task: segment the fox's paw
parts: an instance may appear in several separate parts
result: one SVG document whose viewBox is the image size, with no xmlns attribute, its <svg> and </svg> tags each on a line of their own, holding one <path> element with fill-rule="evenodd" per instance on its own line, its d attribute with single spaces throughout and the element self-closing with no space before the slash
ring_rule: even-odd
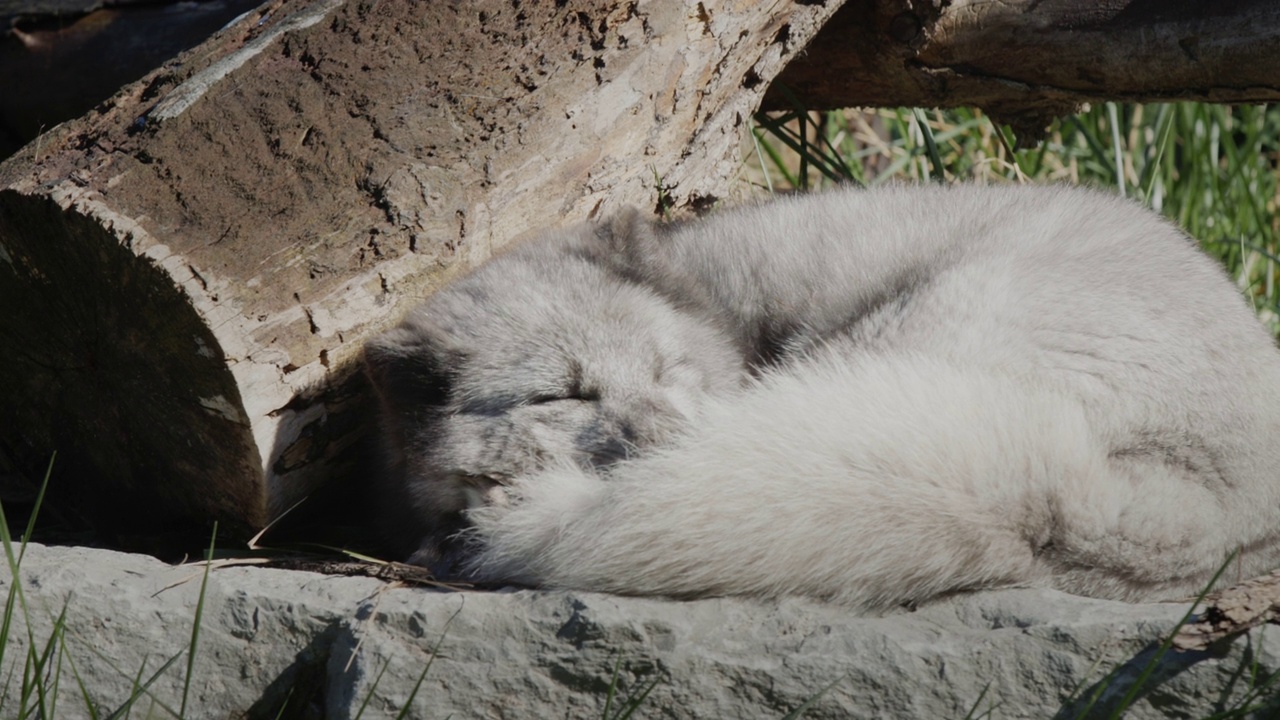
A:
<svg viewBox="0 0 1280 720">
<path fill-rule="evenodd" d="M 603 500 L 607 485 L 600 477 L 575 466 L 566 466 L 547 470 L 531 476 L 514 480 L 489 492 L 485 503 L 468 511 L 467 516 L 471 526 L 467 539 L 471 549 L 470 569 L 476 578 L 491 582 L 513 582 L 535 586 L 546 582 L 556 555 L 563 544 L 579 542 L 571 536 L 577 519 L 585 516 Z"/>
</svg>

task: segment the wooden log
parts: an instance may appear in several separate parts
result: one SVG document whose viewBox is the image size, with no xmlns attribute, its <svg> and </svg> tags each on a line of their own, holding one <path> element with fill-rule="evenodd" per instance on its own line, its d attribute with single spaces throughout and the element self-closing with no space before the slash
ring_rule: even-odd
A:
<svg viewBox="0 0 1280 720">
<path fill-rule="evenodd" d="M 240 535 L 267 522 L 331 476 L 357 473 L 354 450 L 369 422 L 356 362 L 362 343 L 437 285 L 527 231 L 631 205 L 699 205 L 724 196 L 737 169 L 742 130 L 770 81 L 834 11 L 837 3 L 641 3 L 630 0 L 524 3 L 493 0 L 426 3 L 276 0 L 124 90 L 86 116 L 51 131 L 0 166 L 0 301 L 6 308 L 0 327 L 0 446 L 23 467 L 40 468 L 54 449 L 60 453 L 51 493 L 116 537 L 188 529 L 204 536 L 212 519 Z"/>
<path fill-rule="evenodd" d="M 811 110 L 857 106 L 980 107 L 1015 127 L 1021 142 L 1037 141 L 1052 118 L 1074 112 L 1082 103 L 1103 100 L 1134 102 L 1197 100 L 1222 103 L 1260 103 L 1280 100 L 1280 4 L 1265 0 L 1237 0 L 1209 3 L 1192 0 L 1011 0 L 1000 2 L 973 0 L 850 0 L 833 16 L 803 54 L 780 74 L 764 101 L 765 109 L 791 109 L 795 98 Z"/>
</svg>

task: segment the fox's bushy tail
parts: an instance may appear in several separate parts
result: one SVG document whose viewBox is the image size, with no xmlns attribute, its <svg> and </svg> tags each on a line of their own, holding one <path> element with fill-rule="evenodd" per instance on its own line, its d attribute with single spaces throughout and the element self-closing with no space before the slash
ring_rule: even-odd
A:
<svg viewBox="0 0 1280 720">
<path fill-rule="evenodd" d="M 606 476 L 572 468 L 552 468 L 512 487 L 509 502 L 472 511 L 480 574 L 543 585 L 636 594 L 682 596 L 803 594 L 873 610 L 960 590 L 1022 585 L 1051 586 L 1082 594 L 1137 600 L 1180 597 L 1206 581 L 1232 547 L 1213 527 L 1224 523 L 1222 506 L 1206 488 L 1156 464 L 1137 472 L 1116 460 L 1090 424 L 1081 402 L 1048 389 L 1030 387 L 994 373 L 917 354 L 813 357 L 804 366 L 768 375 L 748 391 L 716 403 L 673 445 L 616 465 Z"/>
</svg>

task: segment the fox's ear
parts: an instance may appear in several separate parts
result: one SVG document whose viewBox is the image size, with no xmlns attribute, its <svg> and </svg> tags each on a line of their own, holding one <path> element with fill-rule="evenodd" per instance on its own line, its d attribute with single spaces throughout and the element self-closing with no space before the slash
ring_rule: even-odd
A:
<svg viewBox="0 0 1280 720">
<path fill-rule="evenodd" d="M 590 251 L 594 259 L 621 277 L 648 287 L 680 307 L 708 312 L 715 312 L 715 304 L 706 287 L 696 281 L 686 268 L 681 266 L 676 256 L 678 251 L 670 226 L 659 225 L 648 219 L 642 211 L 629 206 L 595 225 L 592 240 L 596 246 Z"/>
<path fill-rule="evenodd" d="M 663 241 L 653 224 L 640 210 L 633 206 L 627 206 L 595 225 L 595 238 L 602 246 L 606 260 L 613 269 L 622 273 L 646 278 L 652 275 L 654 263 L 661 257 Z"/>
<path fill-rule="evenodd" d="M 401 325 L 377 336 L 368 342 L 364 349 L 364 365 L 366 373 L 381 401 L 387 408 L 412 412 L 414 408 L 443 405 L 447 399 L 454 369 L 462 359 L 458 353 L 452 350 L 442 334 L 426 323 L 410 319 Z"/>
</svg>

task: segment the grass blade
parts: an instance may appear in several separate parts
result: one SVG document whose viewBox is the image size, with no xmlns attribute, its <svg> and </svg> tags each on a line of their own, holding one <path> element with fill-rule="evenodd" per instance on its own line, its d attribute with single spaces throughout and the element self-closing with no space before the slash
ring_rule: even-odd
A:
<svg viewBox="0 0 1280 720">
<path fill-rule="evenodd" d="M 1113 101 L 1106 104 L 1111 128 L 1114 169 L 1115 180 L 1121 197 L 1125 197 L 1124 158 L 1121 140 L 1117 106 Z"/>
<path fill-rule="evenodd" d="M 217 533 L 217 522 L 215 521 L 208 551 L 197 602 L 189 647 L 187 655 L 186 673 L 184 678 L 183 689 L 180 707 L 180 717 L 186 717 L 190 686 L 192 680 L 207 589 L 207 583 L 213 559 Z"/>
<path fill-rule="evenodd" d="M 108 716 L 105 720 L 120 720 L 123 714 L 129 712 L 133 705 L 141 696 L 147 692 L 151 685 L 173 665 L 187 650 L 180 650 L 171 657 L 139 687 L 138 686 L 125 702 Z"/>
<path fill-rule="evenodd" d="M 798 720 L 805 712 L 819 701 L 823 696 L 840 682 L 849 676 L 847 672 L 834 680 L 806 700 L 799 706 L 790 711 L 782 720 Z"/>
<path fill-rule="evenodd" d="M 607 720 L 610 716 L 612 707 L 616 692 L 622 659 L 620 654 L 616 656 L 611 678 L 606 697 L 605 706 L 601 716 Z"/>
<path fill-rule="evenodd" d="M 430 656 L 423 669 L 419 675 L 404 706 L 396 716 L 396 720 L 404 720 L 412 706 L 414 700 L 434 660 L 451 624 L 465 606 L 465 599 L 446 622 L 439 637 L 430 652 Z"/>
<path fill-rule="evenodd" d="M 925 148 L 932 170 L 931 177 L 935 182 L 945 182 L 944 166 L 935 139 L 922 110 L 916 107 L 913 111 L 917 127 L 922 135 Z"/>
<path fill-rule="evenodd" d="M 98 720 L 99 716 L 97 711 L 97 707 L 89 693 L 82 677 L 74 660 L 74 654 L 67 652 L 66 656 L 74 677 L 86 710 L 91 720 Z M 3 708 L 3 701 L 0 699 L 0 708 Z M 137 690 L 137 683 L 135 682 L 133 690 Z M 63 642 L 65 649 L 65 636 Z"/>
<path fill-rule="evenodd" d="M 608 720 L 628 720 L 643 703 L 651 692 L 660 683 L 662 678 L 655 673 L 655 677 L 652 680 L 641 686 L 637 695 L 628 698 L 628 702 L 620 709 L 618 714 L 612 718 L 608 718 Z"/>
<path fill-rule="evenodd" d="M 383 677 L 391 661 L 390 655 L 388 656 L 379 670 L 358 709 L 353 720 L 360 720 L 363 715 Z"/>
</svg>

